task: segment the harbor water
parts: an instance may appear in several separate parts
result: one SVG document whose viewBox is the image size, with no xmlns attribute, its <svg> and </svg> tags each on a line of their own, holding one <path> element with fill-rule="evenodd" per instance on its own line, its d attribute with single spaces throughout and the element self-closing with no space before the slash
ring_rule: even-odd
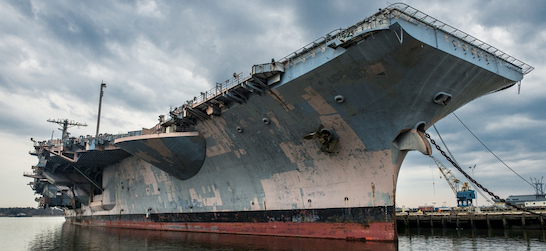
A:
<svg viewBox="0 0 546 251">
<path fill-rule="evenodd" d="M 214 250 L 350 250 L 546 250 L 546 231 L 525 229 L 494 230 L 450 229 L 432 229 L 428 228 L 406 229 L 399 233 L 399 243 L 358 242 L 350 241 L 260 236 L 175 232 L 140 230 L 136 230 L 78 226 L 66 223 L 63 217 L 0 217 L 0 236 L 1 250 L 150 250 L 199 250 L 203 251 Z"/>
</svg>

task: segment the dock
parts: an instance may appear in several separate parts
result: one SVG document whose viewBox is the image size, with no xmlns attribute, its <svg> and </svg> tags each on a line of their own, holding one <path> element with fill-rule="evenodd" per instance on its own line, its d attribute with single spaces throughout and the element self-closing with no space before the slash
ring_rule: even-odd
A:
<svg viewBox="0 0 546 251">
<path fill-rule="evenodd" d="M 537 211 L 533 214 L 527 212 L 517 211 L 483 212 L 398 212 L 396 216 L 398 228 L 441 228 L 464 229 L 503 229 L 518 228 L 541 229 L 545 229 L 546 210 Z"/>
</svg>

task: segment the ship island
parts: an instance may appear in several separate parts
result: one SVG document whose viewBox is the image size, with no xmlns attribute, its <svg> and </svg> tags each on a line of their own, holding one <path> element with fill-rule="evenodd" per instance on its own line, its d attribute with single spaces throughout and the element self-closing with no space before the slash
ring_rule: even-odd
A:
<svg viewBox="0 0 546 251">
<path fill-rule="evenodd" d="M 417 151 L 430 156 L 432 148 L 424 133 L 433 124 L 471 101 L 516 85 L 533 67 L 468 34 L 405 4 L 392 4 L 348 28 L 333 31 L 279 60 L 253 65 L 249 75 L 235 74 L 228 80 L 159 116 L 159 122 L 151 127 L 120 134 L 97 133 L 93 136 L 72 137 L 67 131 L 68 126 L 78 124 L 67 120 L 49 121 L 63 125 L 63 138 L 40 141 L 34 140 L 32 154 L 39 161 L 26 176 L 32 179 L 30 186 L 40 197 L 36 199 L 40 206 L 62 208 L 67 222 L 80 225 L 140 229 L 255 235 L 283 236 L 388 242 L 397 241 L 395 208 L 396 188 L 400 168 L 408 151 Z"/>
</svg>

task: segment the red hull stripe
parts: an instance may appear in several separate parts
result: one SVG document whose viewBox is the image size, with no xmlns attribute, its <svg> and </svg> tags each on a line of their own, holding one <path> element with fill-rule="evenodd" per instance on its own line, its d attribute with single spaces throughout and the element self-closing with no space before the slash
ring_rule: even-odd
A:
<svg viewBox="0 0 546 251">
<path fill-rule="evenodd" d="M 182 223 L 151 222 L 125 221 L 78 221 L 67 219 L 67 221 L 76 224 L 92 226 L 115 227 L 119 228 L 161 230 L 176 231 L 199 232 L 257 235 L 300 237 L 354 240 L 377 241 L 393 241 L 397 240 L 395 224 L 391 223 L 373 223 L 369 224 L 347 223 L 319 223 L 315 222 L 305 223 L 279 222 L 259 223 L 246 223 L 248 222 L 236 223 L 216 222 L 212 223 L 204 222 L 196 223 L 192 222 Z"/>
</svg>

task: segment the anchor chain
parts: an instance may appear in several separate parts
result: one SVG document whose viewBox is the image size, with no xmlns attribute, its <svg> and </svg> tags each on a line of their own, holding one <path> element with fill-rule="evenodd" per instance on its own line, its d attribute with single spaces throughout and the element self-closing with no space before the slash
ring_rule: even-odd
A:
<svg viewBox="0 0 546 251">
<path fill-rule="evenodd" d="M 431 137 L 428 133 L 424 131 L 424 129 L 419 130 L 425 135 L 427 139 L 429 139 L 430 143 L 434 145 L 435 147 L 446 159 L 448 161 L 461 173 L 470 181 L 485 192 L 499 201 L 504 203 L 509 206 L 517 209 L 523 211 L 530 213 L 535 215 L 544 216 L 543 214 L 536 213 L 520 206 L 510 203 L 496 195 L 480 184 L 464 171 L 463 170 L 455 161 L 451 159 Z"/>
</svg>

